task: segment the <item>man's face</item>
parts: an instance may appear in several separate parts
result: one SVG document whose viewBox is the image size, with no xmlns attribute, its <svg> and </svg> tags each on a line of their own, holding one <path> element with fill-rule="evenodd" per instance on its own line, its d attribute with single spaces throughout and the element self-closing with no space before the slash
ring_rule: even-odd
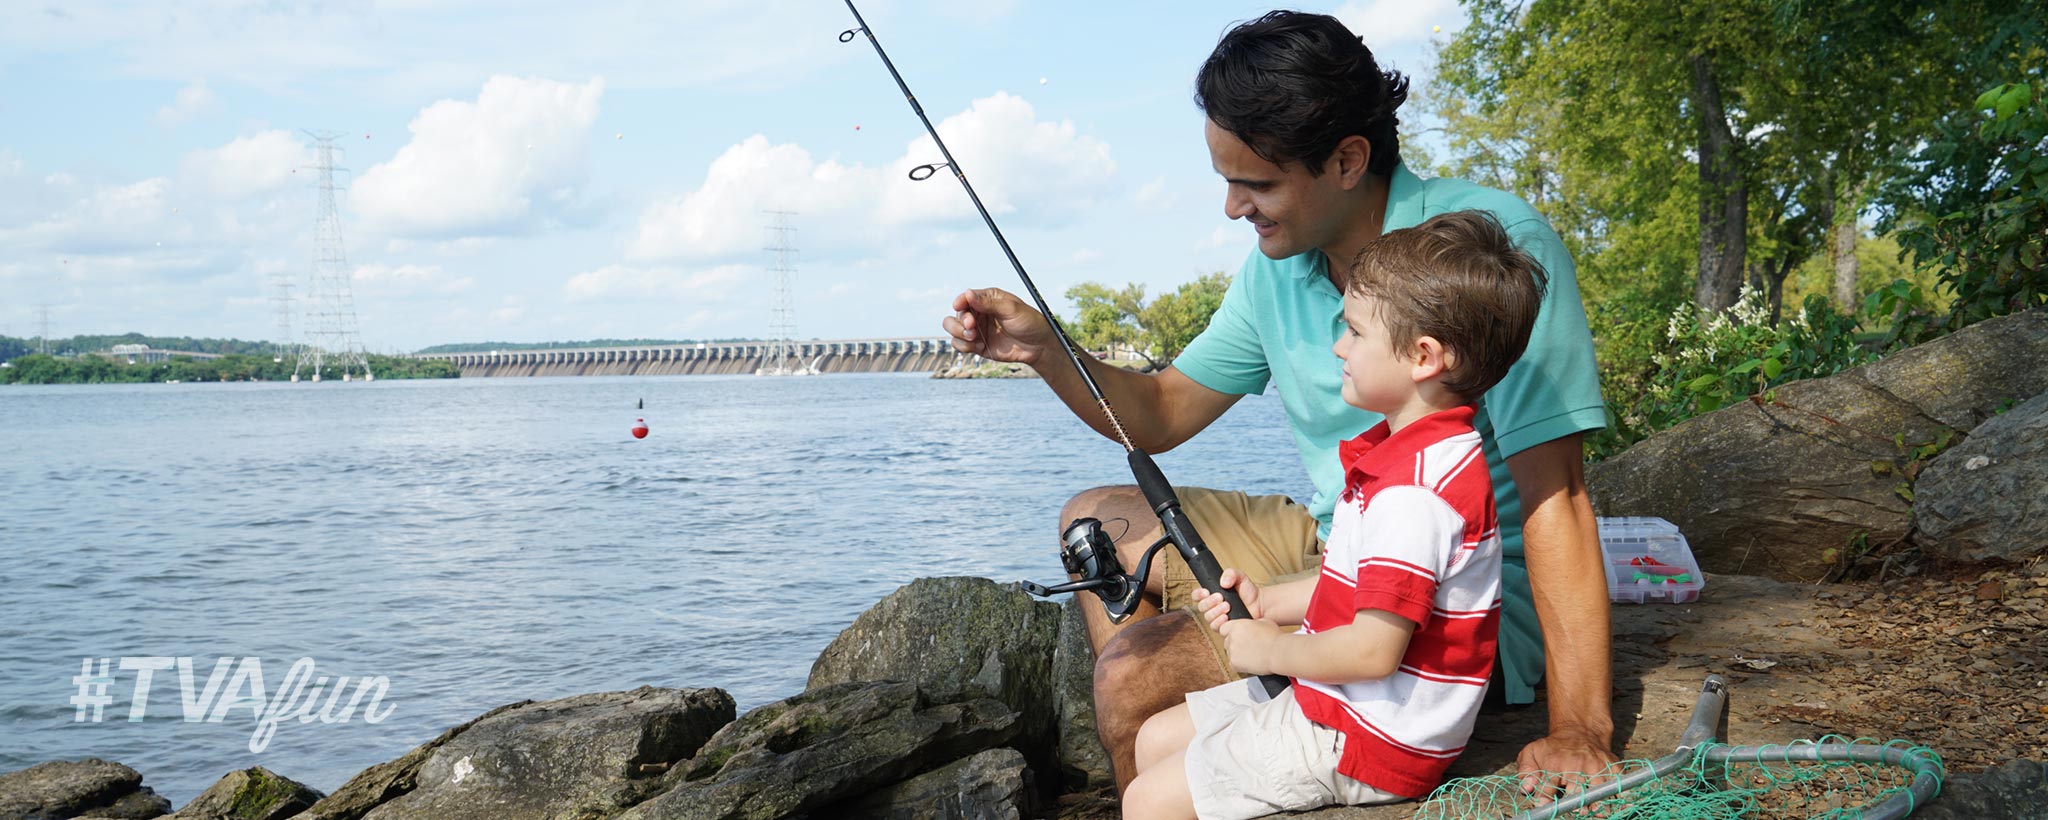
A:
<svg viewBox="0 0 2048 820">
<path fill-rule="evenodd" d="M 1335 174 L 1311 175 L 1302 163 L 1291 162 L 1281 167 L 1261 157 L 1240 139 L 1211 121 L 1205 120 L 1205 134 L 1214 169 L 1227 181 L 1225 208 L 1228 218 L 1247 220 L 1258 231 L 1260 252 L 1272 259 L 1284 259 L 1322 246 L 1335 238 L 1339 212 L 1332 206 L 1340 191 Z"/>
</svg>

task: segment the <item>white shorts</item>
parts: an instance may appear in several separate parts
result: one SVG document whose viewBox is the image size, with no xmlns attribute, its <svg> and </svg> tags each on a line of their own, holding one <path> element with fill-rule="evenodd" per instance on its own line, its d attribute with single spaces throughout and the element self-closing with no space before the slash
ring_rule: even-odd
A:
<svg viewBox="0 0 2048 820">
<path fill-rule="evenodd" d="M 1269 700 L 1257 678 L 1247 678 L 1186 695 L 1195 734 L 1186 756 L 1186 773 L 1199 820 L 1244 820 L 1284 811 L 1297 811 L 1332 805 L 1359 805 L 1396 802 L 1406 799 L 1337 773 L 1344 740 L 1342 733 L 1308 720 L 1296 704 L 1293 686 Z"/>
</svg>

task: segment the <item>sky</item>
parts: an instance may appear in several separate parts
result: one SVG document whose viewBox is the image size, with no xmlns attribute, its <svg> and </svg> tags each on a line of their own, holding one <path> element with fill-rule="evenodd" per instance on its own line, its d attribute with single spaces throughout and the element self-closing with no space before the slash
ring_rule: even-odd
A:
<svg viewBox="0 0 2048 820">
<path fill-rule="evenodd" d="M 548 0 L 186 0 L 167 2 L 19 1 L 0 4 L 0 335 L 35 336 L 46 305 L 51 336 L 123 333 L 277 339 L 277 281 L 309 294 L 317 207 L 315 131 L 335 136 L 346 264 L 364 345 L 384 354 L 448 342 L 765 337 L 772 318 L 768 209 L 793 211 L 796 336 L 829 339 L 937 336 L 952 295 L 971 286 L 1020 290 L 1015 274 L 951 176 L 911 182 L 906 170 L 941 158 L 865 38 L 837 40 L 855 22 L 838 0 L 705 0 L 559 3 Z M 1064 313 L 1063 291 L 1077 282 L 1145 283 L 1153 294 L 1240 263 L 1255 245 L 1251 226 L 1226 219 L 1191 95 L 1194 72 L 1227 27 L 1272 8 L 1252 1 L 1079 2 L 871 0 L 860 8 L 1041 290 Z M 1389 67 L 1417 75 L 1411 108 L 1423 94 L 1433 47 L 1464 23 L 1455 0 L 1352 0 L 1298 6 L 1344 19 Z"/>
</svg>

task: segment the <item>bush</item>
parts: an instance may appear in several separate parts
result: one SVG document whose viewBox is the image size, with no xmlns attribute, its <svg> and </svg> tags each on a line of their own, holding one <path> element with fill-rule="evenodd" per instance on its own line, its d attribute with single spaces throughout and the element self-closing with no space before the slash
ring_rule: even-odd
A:
<svg viewBox="0 0 2048 820">
<path fill-rule="evenodd" d="M 1768 299 L 1763 292 L 1746 286 L 1732 310 L 1703 318 L 1695 307 L 1683 304 L 1669 314 L 1665 327 L 1666 350 L 1651 355 L 1652 370 L 1639 393 L 1608 393 L 1610 426 L 1587 441 L 1588 456 L 1596 460 L 1618 453 L 1642 439 L 1688 419 L 1754 396 L 1769 400 L 1770 389 L 1790 381 L 1828 376 L 1873 361 L 1879 354 L 1857 343 L 1857 317 L 1836 312 L 1826 298 L 1809 295 L 1797 315 L 1772 324 Z M 1638 397 L 1628 402 L 1616 398 L 1623 395 Z"/>
</svg>

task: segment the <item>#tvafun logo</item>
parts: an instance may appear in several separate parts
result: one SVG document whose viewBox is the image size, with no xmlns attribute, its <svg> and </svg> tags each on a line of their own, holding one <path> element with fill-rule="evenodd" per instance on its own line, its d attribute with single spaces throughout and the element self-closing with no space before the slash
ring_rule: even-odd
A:
<svg viewBox="0 0 2048 820">
<path fill-rule="evenodd" d="M 105 708 L 114 704 L 115 671 L 135 673 L 127 721 L 142 722 L 147 712 L 157 673 L 175 669 L 184 722 L 221 723 L 233 712 L 247 709 L 256 724 L 248 745 L 252 754 L 264 751 L 283 722 L 295 719 L 300 723 L 347 723 L 361 705 L 363 721 L 376 725 L 389 717 L 395 707 L 382 704 L 390 685 L 387 677 L 318 676 L 314 659 L 303 657 L 292 663 L 274 690 L 267 689 L 260 657 L 218 657 L 203 685 L 197 684 L 192 657 L 145 657 L 85 658 L 72 682 L 77 691 L 69 700 L 76 708 L 74 722 L 102 722 Z M 342 702 L 353 681 L 353 694 Z"/>
</svg>

